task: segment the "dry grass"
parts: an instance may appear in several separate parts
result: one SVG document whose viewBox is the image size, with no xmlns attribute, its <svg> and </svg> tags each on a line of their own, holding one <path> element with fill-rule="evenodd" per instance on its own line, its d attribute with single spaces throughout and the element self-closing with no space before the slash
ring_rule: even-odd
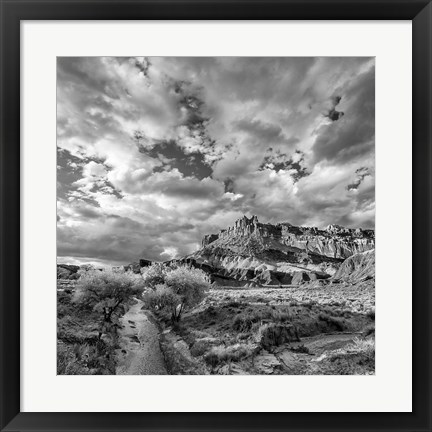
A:
<svg viewBox="0 0 432 432">
<path fill-rule="evenodd" d="M 210 373 L 220 373 L 220 368 L 227 364 L 236 365 L 248 373 L 257 373 L 254 366 L 254 358 L 262 354 L 279 356 L 285 349 L 291 353 L 285 358 L 295 358 L 294 366 L 290 365 L 274 373 L 307 374 L 352 374 L 373 373 L 374 365 L 365 353 L 360 353 L 362 344 L 370 346 L 370 342 L 357 341 L 349 349 L 336 337 L 332 340 L 332 335 L 362 332 L 364 336 L 374 334 L 374 291 L 370 285 L 348 286 L 339 283 L 339 286 L 274 288 L 270 287 L 256 288 L 226 288 L 212 287 L 204 301 L 184 316 L 182 324 L 175 331 L 185 342 L 194 358 L 206 365 Z M 308 339 L 319 340 L 321 336 L 326 340 L 323 344 L 326 348 L 315 351 L 317 345 L 308 345 Z M 316 361 L 323 351 L 328 354 L 323 361 Z"/>
<path fill-rule="evenodd" d="M 207 364 L 213 367 L 215 367 L 221 364 L 227 363 L 232 361 L 236 362 L 245 358 L 249 357 L 252 353 L 251 348 L 245 345 L 240 344 L 236 344 L 231 346 L 226 347 L 221 345 L 216 347 L 211 348 L 208 354 L 206 354 L 204 358 Z"/>
<path fill-rule="evenodd" d="M 369 375 L 375 373 L 375 338 L 362 339 L 356 338 L 352 343 L 342 349 L 336 350 L 324 355 L 308 373 L 311 374 L 336 375 Z"/>
</svg>

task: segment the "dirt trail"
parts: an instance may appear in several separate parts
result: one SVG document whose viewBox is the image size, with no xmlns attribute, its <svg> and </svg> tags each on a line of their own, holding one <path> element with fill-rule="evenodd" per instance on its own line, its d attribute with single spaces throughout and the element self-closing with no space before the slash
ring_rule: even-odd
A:
<svg viewBox="0 0 432 432">
<path fill-rule="evenodd" d="M 143 303 L 141 300 L 137 300 L 137 304 L 133 305 L 125 315 L 120 320 L 123 327 L 119 331 L 119 343 L 120 347 L 117 351 L 117 360 L 116 375 L 163 375 L 167 374 L 164 359 L 159 344 L 159 331 L 155 324 L 148 318 L 145 311 L 141 310 Z"/>
</svg>

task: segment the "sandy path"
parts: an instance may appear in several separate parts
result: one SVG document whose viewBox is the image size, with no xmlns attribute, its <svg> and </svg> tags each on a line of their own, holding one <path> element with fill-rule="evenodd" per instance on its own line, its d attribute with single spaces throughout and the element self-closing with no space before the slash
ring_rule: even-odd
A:
<svg viewBox="0 0 432 432">
<path fill-rule="evenodd" d="M 167 373 L 163 356 L 159 344 L 159 332 L 157 328 L 146 315 L 145 311 L 141 310 L 143 303 L 141 300 L 137 300 L 137 304 L 133 305 L 125 315 L 120 320 L 123 328 L 119 330 L 119 341 L 120 349 L 117 350 L 117 360 L 116 375 L 163 375 Z"/>
</svg>

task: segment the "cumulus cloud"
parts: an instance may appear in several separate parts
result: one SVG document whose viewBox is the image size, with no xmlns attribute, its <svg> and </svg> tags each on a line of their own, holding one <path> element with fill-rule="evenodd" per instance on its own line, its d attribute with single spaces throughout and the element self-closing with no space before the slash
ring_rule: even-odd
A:
<svg viewBox="0 0 432 432">
<path fill-rule="evenodd" d="M 368 58 L 112 58 L 69 58 L 58 58 L 57 70 L 58 220 L 58 256 L 77 261 L 124 263 L 142 258 L 163 260 L 193 252 L 199 245 L 203 235 L 226 227 L 244 214 L 255 214 L 265 222 L 288 221 L 295 224 L 324 226 L 330 223 L 373 228 L 375 207 L 374 170 L 375 108 L 374 102 L 375 82 L 374 59 Z"/>
</svg>

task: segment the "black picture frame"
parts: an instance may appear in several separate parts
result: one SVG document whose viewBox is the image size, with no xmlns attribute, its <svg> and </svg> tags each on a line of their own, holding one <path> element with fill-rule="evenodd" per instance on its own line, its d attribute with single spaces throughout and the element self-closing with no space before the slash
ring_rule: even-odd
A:
<svg viewBox="0 0 432 432">
<path fill-rule="evenodd" d="M 432 431 L 431 412 L 431 281 L 431 130 L 431 113 L 432 7 L 430 1 L 420 0 L 220 0 L 102 0 L 1 0 L 1 152 L 0 156 L 1 226 L 1 258 L 0 262 L 1 302 L 0 424 L 0 431 L 181 431 L 322 431 L 327 430 L 378 431 Z M 413 38 L 413 231 L 413 413 L 40 413 L 20 412 L 20 276 L 25 269 L 20 268 L 20 20 L 126 20 L 130 19 L 182 19 L 205 20 L 211 19 L 326 20 L 412 20 Z"/>
</svg>

